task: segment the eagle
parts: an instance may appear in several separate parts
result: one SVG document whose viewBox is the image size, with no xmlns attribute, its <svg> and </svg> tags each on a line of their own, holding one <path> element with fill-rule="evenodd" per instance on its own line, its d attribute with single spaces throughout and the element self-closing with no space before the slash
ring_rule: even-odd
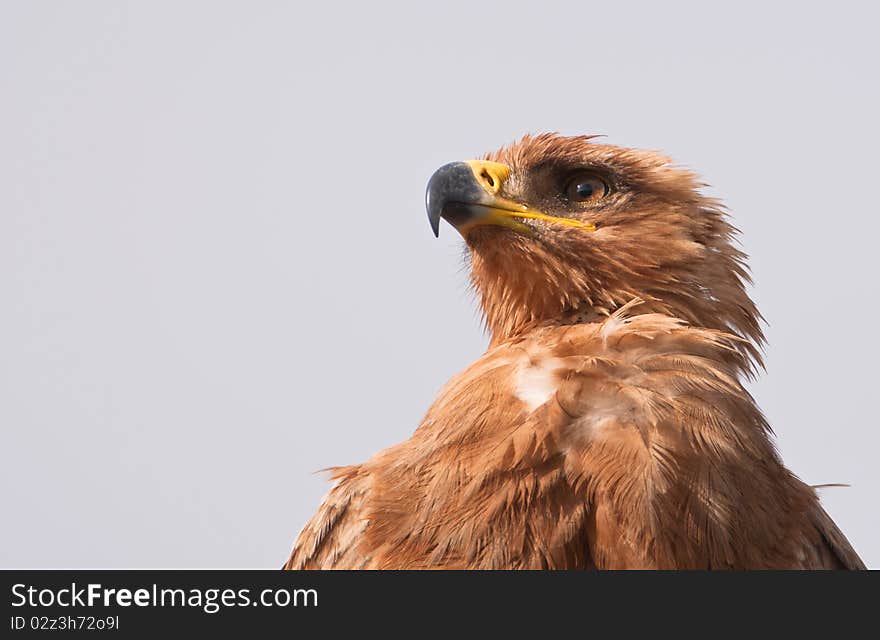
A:
<svg viewBox="0 0 880 640">
<path fill-rule="evenodd" d="M 659 153 L 601 144 L 594 136 L 566 137 L 550 133 L 527 136 L 480 159 L 445 164 L 428 180 L 426 213 L 435 236 L 443 219 L 463 236 L 471 280 L 490 338 L 486 353 L 445 385 L 411 437 L 358 465 L 333 468 L 333 488 L 296 540 L 285 569 L 865 569 L 858 555 L 820 504 L 815 491 L 785 467 L 775 448 L 769 424 L 743 384 L 762 369 L 763 319 L 745 289 L 751 278 L 734 229 L 721 202 L 703 194 L 698 176 Z"/>
</svg>

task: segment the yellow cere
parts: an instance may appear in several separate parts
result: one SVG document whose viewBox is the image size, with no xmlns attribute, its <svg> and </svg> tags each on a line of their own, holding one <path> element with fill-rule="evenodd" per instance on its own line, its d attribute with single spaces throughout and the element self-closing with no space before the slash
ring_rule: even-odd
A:
<svg viewBox="0 0 880 640">
<path fill-rule="evenodd" d="M 490 161 L 480 160 L 470 160 L 466 162 L 470 167 L 477 181 L 492 194 L 497 194 L 505 182 L 509 179 L 511 171 L 509 166 L 505 164 Z"/>
</svg>

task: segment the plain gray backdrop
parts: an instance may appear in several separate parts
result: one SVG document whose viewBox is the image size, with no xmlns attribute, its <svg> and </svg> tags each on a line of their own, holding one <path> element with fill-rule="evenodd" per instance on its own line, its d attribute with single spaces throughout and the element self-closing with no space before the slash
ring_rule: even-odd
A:
<svg viewBox="0 0 880 640">
<path fill-rule="evenodd" d="M 768 415 L 787 465 L 808 483 L 850 483 L 852 487 L 821 490 L 824 504 L 870 566 L 880 566 L 878 430 L 877 151 L 880 147 L 877 15 L 866 3 L 611 3 L 569 2 L 367 3 L 118 1 L 40 2 L 7 0 L 0 4 L 0 469 L 2 475 L 0 567 L 278 567 L 328 487 L 319 468 L 357 462 L 410 435 L 442 383 L 480 355 L 486 343 L 465 279 L 459 237 L 446 224 L 435 241 L 423 210 L 424 185 L 435 168 L 448 161 L 474 157 L 529 132 L 598 133 L 614 144 L 660 149 L 703 175 L 732 211 L 755 275 L 754 295 L 768 321 L 767 373 L 750 387 Z"/>
</svg>

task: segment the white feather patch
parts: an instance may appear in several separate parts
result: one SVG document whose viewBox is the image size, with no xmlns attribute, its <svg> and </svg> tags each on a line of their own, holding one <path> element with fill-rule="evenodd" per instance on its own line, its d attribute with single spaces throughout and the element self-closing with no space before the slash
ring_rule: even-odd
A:
<svg viewBox="0 0 880 640">
<path fill-rule="evenodd" d="M 515 392 L 517 398 L 521 401 L 532 411 L 547 402 L 557 390 L 559 381 L 555 372 L 562 367 L 562 362 L 555 358 L 548 358 L 538 361 L 537 363 L 531 362 L 519 368 L 516 379 Z"/>
</svg>

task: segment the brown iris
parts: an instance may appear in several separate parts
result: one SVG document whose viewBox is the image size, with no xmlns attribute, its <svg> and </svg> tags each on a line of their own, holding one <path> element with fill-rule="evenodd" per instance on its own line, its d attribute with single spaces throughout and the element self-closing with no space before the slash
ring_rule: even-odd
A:
<svg viewBox="0 0 880 640">
<path fill-rule="evenodd" d="M 570 178 L 565 187 L 565 195 L 568 200 L 573 202 L 588 203 L 596 202 L 608 194 L 609 190 L 608 184 L 600 177 L 591 172 L 580 172 Z"/>
</svg>

